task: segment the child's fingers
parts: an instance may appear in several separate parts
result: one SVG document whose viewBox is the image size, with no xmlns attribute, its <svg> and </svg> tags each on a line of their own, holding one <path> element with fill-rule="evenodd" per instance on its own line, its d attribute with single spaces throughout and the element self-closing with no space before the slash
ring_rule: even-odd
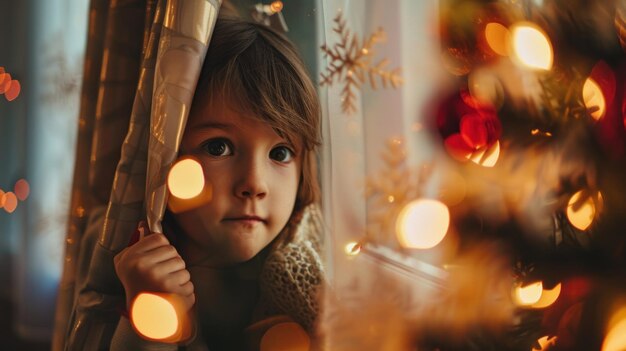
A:
<svg viewBox="0 0 626 351">
<path fill-rule="evenodd" d="M 184 306 L 188 311 L 195 303 L 195 298 L 194 287 L 191 281 L 190 281 L 185 284 L 181 286 L 180 287 L 179 292 L 177 293 L 183 302 Z"/>
<path fill-rule="evenodd" d="M 172 277 L 180 278 L 178 277 L 184 278 L 177 282 L 178 285 L 183 284 L 191 278 L 188 271 L 185 268 L 185 262 L 179 255 L 168 260 L 159 263 L 159 269 L 164 272 L 166 272 Z"/>
<path fill-rule="evenodd" d="M 180 294 L 184 294 L 180 291 L 180 287 L 189 282 L 190 282 L 190 275 L 187 270 L 183 269 L 173 273 L 170 273 L 167 278 L 166 289 L 171 292 L 179 293 Z"/>
<path fill-rule="evenodd" d="M 143 253 L 160 247 L 165 246 L 170 244 L 168 240 L 163 233 L 151 233 L 138 241 L 138 242 L 134 244 L 129 247 L 131 251 L 138 253 Z"/>
<path fill-rule="evenodd" d="M 136 253 L 142 256 L 146 263 L 151 265 L 158 264 L 168 261 L 175 258 L 181 258 L 175 247 L 171 245 L 165 245 L 146 251 Z M 178 269 L 185 268 L 183 267 Z M 184 260 L 182 263 L 184 264 Z"/>
<path fill-rule="evenodd" d="M 181 296 L 190 297 L 193 295 L 194 295 L 194 287 L 192 282 L 191 281 L 187 281 L 187 282 L 179 287 L 179 291 L 177 293 L 181 295 Z"/>
</svg>

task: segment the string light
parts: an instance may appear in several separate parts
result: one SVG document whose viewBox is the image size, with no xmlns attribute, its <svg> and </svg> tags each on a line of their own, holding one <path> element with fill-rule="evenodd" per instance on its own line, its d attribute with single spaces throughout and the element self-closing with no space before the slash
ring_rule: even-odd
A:
<svg viewBox="0 0 626 351">
<path fill-rule="evenodd" d="M 205 183 L 204 175 L 202 167 L 198 161 L 193 158 L 184 158 L 175 163 L 170 170 L 167 181 L 168 187 L 171 195 L 168 199 L 168 208 L 174 213 L 178 213 L 190 210 L 201 206 L 211 201 L 212 197 L 212 185 L 209 183 Z"/>
<path fill-rule="evenodd" d="M 12 80 L 6 84 L 10 84 L 9 85 L 5 92 L 5 97 L 8 101 L 12 101 L 16 99 L 19 95 L 21 90 L 21 85 L 19 81 L 17 80 Z"/>
<path fill-rule="evenodd" d="M 272 326 L 263 336 L 260 343 L 260 351 L 306 351 L 310 350 L 310 344 L 311 344 L 309 336 L 299 324 L 292 322 L 283 322 Z"/>
<path fill-rule="evenodd" d="M 612 317 L 609 323 L 609 327 L 602 346 L 602 351 L 621 351 L 626 349 L 626 307 L 623 307 L 615 313 Z"/>
<path fill-rule="evenodd" d="M 20 201 L 25 201 L 29 195 L 30 191 L 30 187 L 28 182 L 24 179 L 20 179 L 15 183 L 14 188 L 14 192 L 17 197 Z"/>
<path fill-rule="evenodd" d="M 361 246 L 359 243 L 355 242 L 350 242 L 346 244 L 344 248 L 345 253 L 350 256 L 355 256 L 359 254 L 361 250 Z"/>
<path fill-rule="evenodd" d="M 567 218 L 573 226 L 580 230 L 586 230 L 592 223 L 594 219 L 596 211 L 596 206 L 592 198 L 588 197 L 581 203 L 580 203 L 583 192 L 582 190 L 575 193 L 570 199 L 567 206 Z"/>
<path fill-rule="evenodd" d="M 544 336 L 536 340 L 540 347 L 541 348 L 537 349 L 534 347 L 532 347 L 531 351 L 538 350 L 536 351 L 546 350 L 555 345 L 556 345 L 557 337 L 555 336 L 550 337 L 548 336 Z"/>
<path fill-rule="evenodd" d="M 187 340 L 191 335 L 191 323 L 181 299 L 177 294 L 155 293 L 148 293 L 144 292 L 139 294 L 132 302 L 130 312 L 130 318 L 132 326 L 139 334 L 148 339 L 164 342 L 176 342 Z"/>
<path fill-rule="evenodd" d="M 485 28 L 485 38 L 490 48 L 497 54 L 503 56 L 508 56 L 507 50 L 510 34 L 509 30 L 503 25 L 499 23 L 493 22 L 487 24 Z"/>
<path fill-rule="evenodd" d="M 584 103 L 587 109 L 596 108 L 591 114 L 592 118 L 596 120 L 600 119 L 604 116 L 606 109 L 606 103 L 605 98 L 599 85 L 592 78 L 587 78 L 583 86 L 583 97 Z"/>
<path fill-rule="evenodd" d="M 553 54 L 551 42 L 545 33 L 537 26 L 528 22 L 523 22 L 514 25 L 511 30 L 512 41 L 511 42 L 513 57 L 517 63 L 529 68 L 533 69 L 550 70 L 553 63 Z"/>
<path fill-rule="evenodd" d="M 483 148 L 474 152 L 469 156 L 469 160 L 481 166 L 489 168 L 494 167 L 497 162 L 499 158 L 500 152 L 500 145 L 499 141 L 497 141 L 488 148 Z"/>
<path fill-rule="evenodd" d="M 284 5 L 282 1 L 273 1 L 270 5 L 270 9 L 272 13 L 276 13 L 281 12 L 284 6 Z"/>
<path fill-rule="evenodd" d="M 15 210 L 18 204 L 18 200 L 16 196 L 13 192 L 7 192 L 3 195 L 4 201 L 4 210 L 8 213 L 13 213 Z"/>
<path fill-rule="evenodd" d="M 199 195 L 202 191 L 205 185 L 205 181 L 202 167 L 199 162 L 191 158 L 187 158 L 181 160 L 174 164 L 170 170 L 167 183 L 171 194 L 180 199 L 190 199 Z"/>
<path fill-rule="evenodd" d="M 536 303 L 540 300 L 543 290 L 543 285 L 541 281 L 529 284 L 525 286 L 517 285 L 514 290 L 514 299 L 518 305 L 523 306 L 528 306 L 532 305 Z"/>
<path fill-rule="evenodd" d="M 548 307 L 552 305 L 557 300 L 560 295 L 561 289 L 561 282 L 554 287 L 554 288 L 549 290 L 543 289 L 540 296 L 539 300 L 535 303 L 530 307 L 539 309 Z"/>
<path fill-rule="evenodd" d="M 418 199 L 407 204 L 400 213 L 396 222 L 396 234 L 401 245 L 408 248 L 423 249 L 428 249 L 437 245 L 442 241 L 446 234 L 449 226 L 450 214 L 447 206 L 439 201 L 430 199 Z"/>
</svg>

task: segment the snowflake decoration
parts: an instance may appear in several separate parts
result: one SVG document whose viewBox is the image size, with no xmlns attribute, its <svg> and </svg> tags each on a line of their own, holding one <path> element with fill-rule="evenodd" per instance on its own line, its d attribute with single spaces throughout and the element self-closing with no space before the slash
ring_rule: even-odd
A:
<svg viewBox="0 0 626 351">
<path fill-rule="evenodd" d="M 377 87 L 376 78 L 378 76 L 384 88 L 390 85 L 395 88 L 402 84 L 399 67 L 389 71 L 385 69 L 389 62 L 386 58 L 373 65 L 372 61 L 374 52 L 373 48 L 374 44 L 385 40 L 386 34 L 381 27 L 360 44 L 356 34 L 352 33 L 346 27 L 346 22 L 340 13 L 334 18 L 335 26 L 332 30 L 340 36 L 340 41 L 331 48 L 324 44 L 321 49 L 325 57 L 329 57 L 330 61 L 325 71 L 321 75 L 321 85 L 332 85 L 335 80 L 343 82 L 344 86 L 341 93 L 342 111 L 347 114 L 356 112 L 354 89 L 359 89 L 361 85 L 368 82 L 374 91 Z"/>
<path fill-rule="evenodd" d="M 368 215 L 366 235 L 365 241 L 394 247 L 398 245 L 395 235 L 395 225 L 397 217 L 406 204 L 419 197 L 423 182 L 427 178 L 425 173 L 429 170 L 425 168 L 420 171 L 409 168 L 406 164 L 406 152 L 403 141 L 398 138 L 392 138 L 387 144 L 386 152 L 381 155 L 386 167 L 378 175 L 367 180 L 366 185 L 366 196 L 372 210 Z"/>
</svg>

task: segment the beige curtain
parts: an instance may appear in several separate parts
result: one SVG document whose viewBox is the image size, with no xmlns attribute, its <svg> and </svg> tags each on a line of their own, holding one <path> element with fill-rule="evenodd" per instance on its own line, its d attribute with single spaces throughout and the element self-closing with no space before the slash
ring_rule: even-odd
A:
<svg viewBox="0 0 626 351">
<path fill-rule="evenodd" d="M 84 350 L 107 349 L 124 303 L 123 289 L 117 280 L 113 267 L 113 256 L 126 246 L 139 220 L 146 217 L 152 231 L 160 231 L 160 222 L 166 203 L 165 175 L 176 155 L 197 81 L 220 5 L 219 0 L 92 0 L 89 13 L 89 29 L 80 112 L 75 168 L 63 274 L 60 285 L 52 350 Z"/>
</svg>

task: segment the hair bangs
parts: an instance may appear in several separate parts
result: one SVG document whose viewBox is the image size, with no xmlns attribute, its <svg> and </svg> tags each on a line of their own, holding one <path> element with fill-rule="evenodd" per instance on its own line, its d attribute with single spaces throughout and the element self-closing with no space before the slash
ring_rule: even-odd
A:
<svg viewBox="0 0 626 351">
<path fill-rule="evenodd" d="M 209 77 L 205 87 L 209 93 L 209 99 L 229 99 L 232 107 L 242 113 L 262 120 L 267 123 L 281 136 L 295 146 L 299 145 L 308 150 L 314 149 L 320 143 L 318 134 L 319 114 L 316 91 L 304 70 L 291 64 L 293 59 L 299 60 L 296 52 L 282 42 L 287 40 L 274 35 L 269 38 L 262 28 L 258 28 L 254 40 L 250 40 L 247 46 L 231 57 L 222 67 Z"/>
</svg>

